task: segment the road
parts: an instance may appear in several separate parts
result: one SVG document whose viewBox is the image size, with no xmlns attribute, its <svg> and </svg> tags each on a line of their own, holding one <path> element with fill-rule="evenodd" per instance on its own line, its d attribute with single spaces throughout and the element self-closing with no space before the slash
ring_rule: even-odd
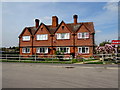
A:
<svg viewBox="0 0 120 90">
<path fill-rule="evenodd" d="M 49 64 L 31 63 L 9 63 L 6 62 L 2 63 L 2 87 L 5 88 L 118 88 L 118 69 L 117 65 L 84 65 L 66 64 Z"/>
</svg>

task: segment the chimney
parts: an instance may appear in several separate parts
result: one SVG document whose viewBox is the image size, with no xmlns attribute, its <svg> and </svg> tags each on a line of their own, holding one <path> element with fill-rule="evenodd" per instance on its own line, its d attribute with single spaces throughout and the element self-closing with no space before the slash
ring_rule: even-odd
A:
<svg viewBox="0 0 120 90">
<path fill-rule="evenodd" d="M 77 20 L 78 16 L 76 15 L 73 16 L 74 20 L 74 24 L 77 24 Z"/>
<path fill-rule="evenodd" d="M 56 16 L 52 16 L 52 27 L 57 27 L 58 25 L 58 17 Z"/>
<path fill-rule="evenodd" d="M 39 25 L 39 19 L 35 19 L 35 27 L 37 28 Z"/>
</svg>

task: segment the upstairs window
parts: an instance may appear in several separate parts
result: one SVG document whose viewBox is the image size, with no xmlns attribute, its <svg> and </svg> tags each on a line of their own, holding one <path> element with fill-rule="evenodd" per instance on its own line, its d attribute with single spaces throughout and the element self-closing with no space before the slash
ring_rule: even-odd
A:
<svg viewBox="0 0 120 90">
<path fill-rule="evenodd" d="M 78 53 L 84 53 L 82 54 L 87 53 L 85 54 L 89 53 L 89 47 L 78 47 Z"/>
<path fill-rule="evenodd" d="M 40 47 L 36 49 L 36 53 L 48 53 L 48 48 L 44 47 Z"/>
<path fill-rule="evenodd" d="M 64 29 L 64 26 L 62 26 L 62 29 Z"/>
<path fill-rule="evenodd" d="M 30 36 L 23 36 L 22 39 L 24 41 L 30 41 Z"/>
<path fill-rule="evenodd" d="M 56 36 L 57 34 L 57 39 L 70 39 L 70 33 L 57 33 Z"/>
<path fill-rule="evenodd" d="M 70 53 L 70 47 L 57 47 L 57 50 L 61 52 L 68 53 Z"/>
<path fill-rule="evenodd" d="M 30 48 L 22 48 L 22 53 L 30 53 Z"/>
<path fill-rule="evenodd" d="M 48 40 L 48 34 L 40 34 L 38 35 L 37 36 L 37 40 Z"/>
<path fill-rule="evenodd" d="M 78 39 L 90 38 L 89 37 L 89 33 L 87 32 L 83 32 L 85 33 L 78 33 Z"/>
</svg>

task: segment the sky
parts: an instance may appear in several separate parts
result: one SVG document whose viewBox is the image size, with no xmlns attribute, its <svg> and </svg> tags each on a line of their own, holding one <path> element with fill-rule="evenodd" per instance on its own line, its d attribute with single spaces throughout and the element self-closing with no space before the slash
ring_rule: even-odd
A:
<svg viewBox="0 0 120 90">
<path fill-rule="evenodd" d="M 76 14 L 78 15 L 78 22 L 94 22 L 95 30 L 95 43 L 98 44 L 103 41 L 108 40 L 113 40 L 118 38 L 118 3 L 116 2 L 2 2 L 2 47 L 18 46 L 19 44 L 18 35 L 19 37 L 19 35 L 25 27 L 31 26 L 35 26 L 34 19 L 39 18 L 41 23 L 42 22 L 47 25 L 51 24 L 51 20 L 54 15 L 58 17 L 59 19 L 59 24 L 62 20 L 66 23 L 73 23 L 73 15 Z M 1 7 L 1 3 L 0 5 Z"/>
</svg>

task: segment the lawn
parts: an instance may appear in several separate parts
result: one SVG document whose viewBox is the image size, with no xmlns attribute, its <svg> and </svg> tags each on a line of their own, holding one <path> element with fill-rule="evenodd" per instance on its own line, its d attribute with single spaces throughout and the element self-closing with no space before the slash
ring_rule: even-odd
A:
<svg viewBox="0 0 120 90">
<path fill-rule="evenodd" d="M 83 63 L 84 61 L 84 64 L 111 64 L 114 62 L 106 62 L 108 61 L 104 62 L 98 60 L 88 59 L 71 59 L 73 60 L 69 59 L 64 60 L 60 61 L 59 59 L 50 59 L 36 60 L 37 61 L 28 59 L 22 60 L 11 60 L 13 59 L 8 60 L 4 59 L 0 59 L 0 62 L 17 62 L 30 63 L 54 63 L 67 64 L 79 63 Z"/>
</svg>

